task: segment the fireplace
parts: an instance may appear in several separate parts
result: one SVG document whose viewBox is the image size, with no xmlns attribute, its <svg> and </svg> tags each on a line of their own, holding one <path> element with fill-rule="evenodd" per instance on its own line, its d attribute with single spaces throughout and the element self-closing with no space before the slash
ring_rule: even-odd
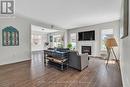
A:
<svg viewBox="0 0 130 87">
<path fill-rule="evenodd" d="M 81 50 L 82 54 L 87 53 L 90 55 L 91 55 L 91 46 L 82 46 L 82 50 L 81 48 L 82 52 Z"/>
</svg>

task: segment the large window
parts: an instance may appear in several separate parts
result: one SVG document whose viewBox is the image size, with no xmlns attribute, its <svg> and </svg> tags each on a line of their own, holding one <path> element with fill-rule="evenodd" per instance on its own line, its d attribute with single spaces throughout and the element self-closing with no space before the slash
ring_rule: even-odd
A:
<svg viewBox="0 0 130 87">
<path fill-rule="evenodd" d="M 103 29 L 105 30 L 101 30 L 101 44 L 100 48 L 101 46 L 101 51 L 107 50 L 106 49 L 104 41 L 108 34 L 109 35 L 113 35 L 113 29 Z"/>
<path fill-rule="evenodd" d="M 76 47 L 76 33 L 71 33 L 70 36 L 70 40 L 72 44 L 72 48 L 75 49 Z"/>
<path fill-rule="evenodd" d="M 61 35 L 54 35 L 53 38 L 54 39 L 53 46 L 56 47 L 63 47 L 63 40 L 61 39 L 63 39 Z"/>
<path fill-rule="evenodd" d="M 42 41 L 42 35 L 33 34 L 32 37 L 32 45 L 40 45 Z"/>
</svg>

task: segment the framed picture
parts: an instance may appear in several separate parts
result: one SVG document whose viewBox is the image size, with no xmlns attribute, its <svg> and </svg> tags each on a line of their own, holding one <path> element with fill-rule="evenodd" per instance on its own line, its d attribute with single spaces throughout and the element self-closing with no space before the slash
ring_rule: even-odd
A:
<svg viewBox="0 0 130 87">
<path fill-rule="evenodd" d="M 5 46 L 18 46 L 19 44 L 19 34 L 18 30 L 11 26 L 7 27 L 2 30 L 2 45 Z"/>
<path fill-rule="evenodd" d="M 121 14 L 121 19 L 120 23 L 121 21 L 120 32 L 120 38 L 122 39 L 128 36 L 129 20 L 129 0 L 123 0 L 123 2 Z"/>
</svg>

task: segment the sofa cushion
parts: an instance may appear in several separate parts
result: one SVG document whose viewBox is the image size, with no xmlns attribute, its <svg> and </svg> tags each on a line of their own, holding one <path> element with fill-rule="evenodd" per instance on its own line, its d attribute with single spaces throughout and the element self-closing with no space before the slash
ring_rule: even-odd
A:
<svg viewBox="0 0 130 87">
<path fill-rule="evenodd" d="M 67 48 L 56 48 L 56 51 L 65 52 L 69 51 L 69 49 Z"/>
</svg>

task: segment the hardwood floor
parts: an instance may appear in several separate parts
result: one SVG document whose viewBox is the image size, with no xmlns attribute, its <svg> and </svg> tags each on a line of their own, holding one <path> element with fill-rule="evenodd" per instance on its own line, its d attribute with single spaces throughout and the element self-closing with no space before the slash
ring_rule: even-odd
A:
<svg viewBox="0 0 130 87">
<path fill-rule="evenodd" d="M 89 65 L 87 68 L 80 72 L 80 71 L 70 68 L 68 70 L 62 71 L 58 70 L 52 66 L 50 66 L 44 67 L 44 64 L 41 53 L 34 53 L 32 56 L 32 61 L 28 61 L 19 63 L 2 66 L 0 66 L 0 87 L 123 87 L 122 84 L 121 75 L 119 70 L 116 64 L 109 64 L 108 68 L 105 67 L 105 61 L 103 60 L 98 59 L 94 58 L 90 59 L 89 64 Z"/>
</svg>

